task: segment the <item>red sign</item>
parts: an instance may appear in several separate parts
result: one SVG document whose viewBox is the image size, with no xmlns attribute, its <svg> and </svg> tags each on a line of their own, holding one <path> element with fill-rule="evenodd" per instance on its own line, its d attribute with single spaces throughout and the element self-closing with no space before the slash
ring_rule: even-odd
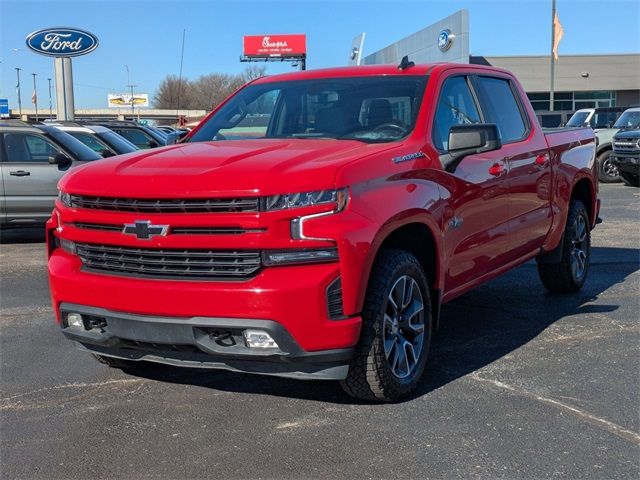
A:
<svg viewBox="0 0 640 480">
<path fill-rule="evenodd" d="M 306 54 L 306 34 L 290 34 L 288 35 L 252 35 L 243 37 L 243 54 L 247 57 L 270 57 L 293 56 L 300 56 Z"/>
</svg>

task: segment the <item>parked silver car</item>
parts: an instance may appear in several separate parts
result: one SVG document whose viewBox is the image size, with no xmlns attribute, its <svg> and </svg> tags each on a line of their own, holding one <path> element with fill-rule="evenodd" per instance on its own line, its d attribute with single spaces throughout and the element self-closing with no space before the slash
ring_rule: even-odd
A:
<svg viewBox="0 0 640 480">
<path fill-rule="evenodd" d="M 17 121 L 1 121 L 0 126 L 0 223 L 3 229 L 9 226 L 23 226 L 31 224 L 44 223 L 51 215 L 57 193 L 57 183 L 68 169 L 84 162 L 99 160 L 101 156 L 78 140 L 52 126 L 32 125 Z"/>
</svg>

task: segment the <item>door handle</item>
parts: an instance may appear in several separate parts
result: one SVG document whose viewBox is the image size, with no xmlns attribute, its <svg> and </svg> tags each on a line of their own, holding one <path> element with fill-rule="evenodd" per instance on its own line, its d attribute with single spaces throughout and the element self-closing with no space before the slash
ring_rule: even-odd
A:
<svg viewBox="0 0 640 480">
<path fill-rule="evenodd" d="M 19 171 L 12 171 L 8 173 L 12 176 L 22 177 L 25 176 L 30 176 L 30 172 L 22 170 L 17 170 Z"/>
<path fill-rule="evenodd" d="M 506 172 L 506 168 L 503 162 L 495 162 L 488 170 L 489 174 L 493 176 L 498 177 L 502 175 Z"/>
<path fill-rule="evenodd" d="M 543 168 L 547 167 L 547 166 L 549 162 L 549 158 L 548 154 L 542 154 L 536 156 L 535 161 L 536 166 Z"/>
</svg>

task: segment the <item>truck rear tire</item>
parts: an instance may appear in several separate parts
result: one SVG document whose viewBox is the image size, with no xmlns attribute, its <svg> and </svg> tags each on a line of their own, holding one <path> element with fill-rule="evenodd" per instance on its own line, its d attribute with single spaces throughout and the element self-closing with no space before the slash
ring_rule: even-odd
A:
<svg viewBox="0 0 640 480">
<path fill-rule="evenodd" d="M 605 183 L 616 183 L 621 181 L 621 180 L 617 166 L 610 160 L 612 160 L 611 156 L 612 152 L 611 150 L 607 150 L 599 155 L 597 159 L 598 169 L 598 177 L 600 182 Z"/>
<path fill-rule="evenodd" d="M 340 383 L 347 394 L 363 400 L 390 402 L 396 401 L 409 394 L 419 383 L 425 368 L 432 334 L 432 313 L 427 278 L 421 265 L 414 255 L 402 250 L 388 249 L 381 252 L 373 269 L 365 299 L 362 317 L 363 322 L 360 340 L 356 347 L 347 378 Z"/>
<path fill-rule="evenodd" d="M 588 215 L 584 204 L 578 200 L 571 200 L 567 221 L 562 241 L 562 251 L 559 261 L 554 263 L 538 263 L 538 271 L 540 279 L 547 290 L 556 293 L 567 293 L 579 291 L 586 280 L 590 264 L 590 225 Z"/>
</svg>

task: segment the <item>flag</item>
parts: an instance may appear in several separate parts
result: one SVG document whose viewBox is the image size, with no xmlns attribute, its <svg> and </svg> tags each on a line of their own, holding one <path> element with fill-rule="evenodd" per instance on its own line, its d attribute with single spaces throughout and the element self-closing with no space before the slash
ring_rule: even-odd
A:
<svg viewBox="0 0 640 480">
<path fill-rule="evenodd" d="M 37 104 L 37 95 L 36 90 L 34 90 L 32 95 L 31 100 L 34 105 Z"/>
<path fill-rule="evenodd" d="M 564 30 L 559 20 L 559 18 L 556 11 L 553 22 L 554 35 L 553 54 L 555 60 L 559 59 L 558 58 L 558 47 L 561 40 L 564 34 Z"/>
</svg>

